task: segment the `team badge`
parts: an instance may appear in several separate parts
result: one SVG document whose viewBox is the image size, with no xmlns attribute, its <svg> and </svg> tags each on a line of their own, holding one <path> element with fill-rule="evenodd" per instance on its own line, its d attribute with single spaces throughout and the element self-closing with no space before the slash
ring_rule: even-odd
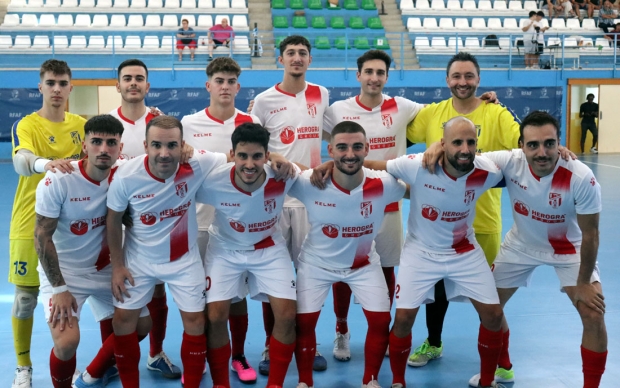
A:
<svg viewBox="0 0 620 388">
<path fill-rule="evenodd" d="M 524 203 L 518 200 L 514 202 L 514 207 L 513 207 L 515 212 L 524 216 L 529 216 L 530 210 L 528 206 Z"/>
<path fill-rule="evenodd" d="M 45 180 L 45 186 L 48 186 L 52 184 L 52 181 L 48 176 Z"/>
<path fill-rule="evenodd" d="M 464 202 L 467 206 L 468 205 L 475 199 L 475 190 L 466 190 L 464 198 Z"/>
<path fill-rule="evenodd" d="M 558 193 L 549 193 L 549 205 L 554 208 L 558 208 L 562 203 L 562 194 Z"/>
<path fill-rule="evenodd" d="M 326 236 L 330 238 L 334 238 L 338 237 L 339 231 L 339 226 L 338 226 L 334 224 L 324 224 L 322 227 L 322 231 Z"/>
<path fill-rule="evenodd" d="M 176 195 L 182 198 L 184 198 L 187 193 L 188 189 L 186 182 L 182 182 L 178 184 L 176 184 Z"/>
<path fill-rule="evenodd" d="M 431 221 L 436 221 L 439 216 L 440 210 L 440 209 L 430 205 L 423 205 L 421 211 L 422 217 Z"/>
<path fill-rule="evenodd" d="M 384 127 L 389 128 L 392 126 L 393 122 L 393 120 L 391 114 L 387 113 L 389 114 L 383 114 L 381 115 L 382 119 L 382 123 Z"/>
<path fill-rule="evenodd" d="M 274 199 L 266 199 L 264 202 L 264 208 L 266 212 L 270 214 L 275 210 L 276 204 L 276 200 Z"/>
<path fill-rule="evenodd" d="M 51 144 L 55 144 L 55 137 L 53 136 L 49 136 L 49 143 Z"/>
<path fill-rule="evenodd" d="M 81 145 L 81 139 L 80 135 L 78 131 L 73 131 L 70 133 L 73 144 L 77 145 Z"/>
<path fill-rule="evenodd" d="M 360 204 L 361 211 L 361 215 L 365 218 L 368 218 L 372 213 L 372 202 L 370 201 L 365 201 Z"/>
<path fill-rule="evenodd" d="M 315 118 L 317 113 L 316 103 L 308 103 L 307 106 L 307 110 L 309 115 L 313 118 Z"/>
<path fill-rule="evenodd" d="M 88 230 L 89 225 L 89 221 L 86 219 L 83 219 L 79 220 L 75 220 L 71 222 L 71 224 L 70 229 L 73 234 L 80 236 L 85 234 Z"/>
<path fill-rule="evenodd" d="M 595 178 L 593 176 L 590 181 L 590 184 L 593 186 L 595 186 L 596 182 Z"/>
<path fill-rule="evenodd" d="M 292 144 L 295 139 L 295 128 L 291 126 L 287 126 L 289 127 L 286 127 L 280 131 L 280 138 L 283 144 Z"/>
<path fill-rule="evenodd" d="M 236 231 L 240 233 L 241 233 L 245 232 L 246 227 L 245 223 L 233 219 L 229 219 L 229 223 L 232 228 Z"/>
<path fill-rule="evenodd" d="M 158 217 L 156 213 L 152 212 L 146 212 L 148 213 L 143 213 L 140 215 L 140 219 L 143 224 L 148 226 L 153 225 L 154 225 Z"/>
</svg>

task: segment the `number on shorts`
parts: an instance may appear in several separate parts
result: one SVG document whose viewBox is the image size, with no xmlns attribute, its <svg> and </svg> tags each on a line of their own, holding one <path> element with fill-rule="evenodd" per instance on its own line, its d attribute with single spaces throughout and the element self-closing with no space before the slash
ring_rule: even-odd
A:
<svg viewBox="0 0 620 388">
<path fill-rule="evenodd" d="M 27 262 L 23 261 L 16 261 L 13 263 L 15 267 L 15 274 L 22 276 L 25 276 L 27 273 Z"/>
<path fill-rule="evenodd" d="M 208 291 L 210 290 L 211 286 L 211 279 L 208 275 L 206 278 L 206 286 L 205 290 Z"/>
<path fill-rule="evenodd" d="M 400 286 L 398 283 L 396 286 L 395 298 L 398 299 L 399 299 Z"/>
</svg>

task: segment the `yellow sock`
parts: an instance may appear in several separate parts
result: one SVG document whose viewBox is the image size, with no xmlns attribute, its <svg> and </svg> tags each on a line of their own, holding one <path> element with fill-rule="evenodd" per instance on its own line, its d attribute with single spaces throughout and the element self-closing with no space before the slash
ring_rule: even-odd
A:
<svg viewBox="0 0 620 388">
<path fill-rule="evenodd" d="M 30 355 L 31 340 L 32 334 L 34 317 L 32 317 L 25 319 L 19 319 L 12 315 L 12 326 L 14 343 L 14 347 L 16 354 L 18 366 L 32 366 Z"/>
</svg>

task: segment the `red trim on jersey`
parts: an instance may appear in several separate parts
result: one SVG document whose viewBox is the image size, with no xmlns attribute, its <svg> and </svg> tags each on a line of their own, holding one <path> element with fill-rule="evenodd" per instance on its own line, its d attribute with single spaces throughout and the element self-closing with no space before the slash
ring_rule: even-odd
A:
<svg viewBox="0 0 620 388">
<path fill-rule="evenodd" d="M 154 118 L 158 116 L 153 114 L 150 111 L 149 112 L 146 116 L 145 119 L 145 123 L 147 124 Z"/>
<path fill-rule="evenodd" d="M 112 183 L 113 177 L 117 171 L 118 170 L 118 166 L 115 166 L 111 168 L 110 173 L 108 177 L 108 184 Z"/>
<path fill-rule="evenodd" d="M 78 161 L 78 163 L 79 169 L 84 178 L 88 181 L 98 186 L 100 186 L 100 182 L 93 180 L 86 172 L 83 165 L 84 159 L 82 159 Z"/>
<path fill-rule="evenodd" d="M 244 123 L 252 123 L 254 122 L 251 116 L 249 115 L 244 114 L 240 113 L 237 113 L 236 117 L 234 122 L 235 128 L 240 125 Z"/>
<path fill-rule="evenodd" d="M 307 85 L 306 91 L 305 92 L 305 96 L 307 104 L 320 104 L 322 99 L 321 92 L 320 88 L 318 86 L 314 85 Z"/>
<path fill-rule="evenodd" d="M 370 252 L 372 245 L 373 240 L 367 240 L 365 241 L 360 241 L 357 247 L 355 254 L 354 260 L 351 266 L 351 269 L 355 269 L 360 268 L 369 264 L 370 264 L 368 253 Z"/>
<path fill-rule="evenodd" d="M 385 207 L 385 208 L 384 212 L 396 212 L 400 210 L 399 202 L 394 202 L 389 204 Z"/>
<path fill-rule="evenodd" d="M 110 264 L 110 252 L 109 247 L 107 241 L 107 237 L 105 233 L 104 234 L 101 250 L 99 255 L 95 264 L 96 270 L 99 271 L 103 269 L 108 265 Z"/>
<path fill-rule="evenodd" d="M 454 181 L 458 180 L 457 179 L 457 178 L 448 173 L 446 169 L 445 170 L 445 166 L 442 165 L 443 172 L 444 172 L 446 176 Z"/>
<path fill-rule="evenodd" d="M 398 108 L 395 98 L 390 98 L 392 99 L 386 99 L 381 106 L 381 114 L 389 114 L 396 113 L 398 112 Z"/>
<path fill-rule="evenodd" d="M 473 172 L 467 177 L 466 182 L 466 188 L 478 187 L 482 187 L 486 181 L 488 177 L 489 172 L 488 171 L 475 168 Z"/>
<path fill-rule="evenodd" d="M 188 163 L 182 163 L 184 164 L 180 164 L 174 179 L 174 182 L 177 183 L 181 180 L 186 179 L 190 179 L 194 174 L 193 170 L 190 164 Z"/>
<path fill-rule="evenodd" d="M 275 86 L 275 90 L 285 95 L 293 97 L 297 97 L 295 96 L 297 95 L 289 93 L 279 88 L 280 83 L 277 83 Z"/>
<path fill-rule="evenodd" d="M 363 193 L 363 200 L 371 200 L 383 196 L 384 191 L 383 182 L 380 178 L 372 178 L 366 177 L 365 181 L 364 181 L 362 189 Z"/>
<path fill-rule="evenodd" d="M 557 237 L 548 236 L 548 240 L 550 244 L 554 250 L 554 254 L 564 254 L 562 255 L 571 254 L 576 254 L 576 250 L 573 244 L 567 239 L 566 234 L 561 236 Z"/>
<path fill-rule="evenodd" d="M 338 184 L 333 178 L 333 172 L 332 170 L 332 175 L 330 175 L 331 179 L 332 182 L 335 187 L 336 188 L 344 193 L 348 195 L 350 195 L 350 190 L 344 188 L 339 185 Z"/>
<path fill-rule="evenodd" d="M 160 178 L 159 178 L 152 173 L 149 167 L 148 160 L 149 156 L 147 155 L 144 160 L 145 169 L 150 176 L 157 181 L 163 183 L 165 183 L 165 180 Z"/>
<path fill-rule="evenodd" d="M 188 229 L 188 211 L 185 211 L 182 216 L 178 219 L 173 228 L 170 234 L 170 261 L 174 261 L 180 258 L 188 252 L 189 252 Z"/>
<path fill-rule="evenodd" d="M 460 254 L 471 251 L 475 249 L 475 247 L 467 238 L 463 238 L 462 240 L 453 244 L 452 247 L 455 251 L 455 253 Z"/>
<path fill-rule="evenodd" d="M 286 185 L 285 181 L 277 181 L 273 178 L 269 178 L 265 186 L 264 191 L 264 195 L 265 199 L 269 199 L 277 197 L 283 195 Z"/>
<path fill-rule="evenodd" d="M 211 115 L 208 109 L 209 108 L 205 108 L 205 112 L 207 116 L 207 117 L 216 122 L 220 124 L 224 124 L 224 121 L 218 119 Z"/>
<path fill-rule="evenodd" d="M 475 246 L 468 240 L 467 236 L 468 226 L 466 222 L 463 222 L 456 225 L 453 230 L 453 243 L 451 247 L 455 250 L 455 253 L 459 254 L 471 251 L 475 249 Z"/>
<path fill-rule="evenodd" d="M 528 167 L 530 172 L 534 178 L 538 181 L 540 181 L 540 177 L 534 173 L 534 172 L 529 164 L 528 163 Z"/>
<path fill-rule="evenodd" d="M 351 269 L 357 269 L 365 266 L 369 264 L 370 264 L 368 255 L 362 255 L 360 256 L 356 256 L 351 267 Z"/>
<path fill-rule="evenodd" d="M 268 237 L 262 240 L 255 244 L 254 245 L 254 249 L 256 250 L 260 249 L 264 249 L 275 245 L 275 243 L 270 235 Z"/>
<path fill-rule="evenodd" d="M 123 115 L 121 111 L 121 107 L 120 106 L 117 110 L 117 113 L 122 120 L 132 125 L 135 125 L 135 122 L 127 118 Z"/>
<path fill-rule="evenodd" d="M 231 184 L 240 192 L 249 196 L 253 195 L 249 192 L 244 190 L 237 185 L 235 181 L 235 176 L 236 166 L 233 166 L 231 170 L 230 175 Z"/>
<path fill-rule="evenodd" d="M 368 107 L 361 103 L 360 99 L 358 94 L 355 98 L 356 103 L 362 108 L 368 111 L 372 111 L 372 108 Z"/>
<path fill-rule="evenodd" d="M 552 180 L 551 185 L 551 189 L 554 190 L 566 192 L 569 191 L 572 177 L 572 172 L 564 167 L 560 166 L 554 174 Z"/>
</svg>

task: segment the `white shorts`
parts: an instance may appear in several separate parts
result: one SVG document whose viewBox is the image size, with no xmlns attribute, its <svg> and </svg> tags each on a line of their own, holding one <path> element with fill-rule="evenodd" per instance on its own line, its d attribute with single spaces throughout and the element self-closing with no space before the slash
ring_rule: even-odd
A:
<svg viewBox="0 0 620 388">
<path fill-rule="evenodd" d="M 205 283 L 204 271 L 197 245 L 193 244 L 188 253 L 177 260 L 165 263 L 152 263 L 145 259 L 127 258 L 127 266 L 133 277 L 135 286 L 131 286 L 127 281 L 125 285 L 131 297 L 124 297 L 124 302 L 114 301 L 114 306 L 123 309 L 141 309 L 151 301 L 155 285 L 161 282 L 167 283 L 168 287 L 179 310 L 186 312 L 197 312 L 204 311 L 205 305 Z"/>
<path fill-rule="evenodd" d="M 274 246 L 257 250 L 228 250 L 211 246 L 207 248 L 207 259 L 205 267 L 205 271 L 207 282 L 206 293 L 207 303 L 219 301 L 232 300 L 245 297 L 248 292 L 253 299 L 268 302 L 268 296 L 292 300 L 296 300 L 296 283 L 291 261 L 285 246 L 281 243 Z"/>
<path fill-rule="evenodd" d="M 305 207 L 284 207 L 280 219 L 280 226 L 290 256 L 294 263 L 297 269 L 298 257 L 301 251 L 301 246 L 310 229 L 307 213 Z"/>
<path fill-rule="evenodd" d="M 389 212 L 385 214 L 381 227 L 375 239 L 375 248 L 380 258 L 382 268 L 383 267 L 397 267 L 400 263 L 400 257 L 404 241 L 403 230 L 402 211 L 400 210 L 396 212 Z"/>
<path fill-rule="evenodd" d="M 483 250 L 478 246 L 473 250 L 462 254 L 439 254 L 426 252 L 416 247 L 414 243 L 406 241 L 402 253 L 403 258 L 400 265 L 397 280 L 395 300 L 396 298 L 396 308 L 413 309 L 418 307 L 422 304 L 434 302 L 434 287 L 439 280 L 444 279 L 446 294 L 449 301 L 467 301 L 471 299 L 486 304 L 499 304 L 499 300 L 491 270 L 486 260 Z"/>
<path fill-rule="evenodd" d="M 580 254 L 563 255 L 553 254 L 532 250 L 525 247 L 517 249 L 509 244 L 503 244 L 493 266 L 493 273 L 496 283 L 496 288 L 513 288 L 525 286 L 529 286 L 534 269 L 542 265 L 553 266 L 560 281 L 561 289 L 568 286 L 576 286 L 581 262 Z M 600 275 L 598 264 L 596 264 L 591 278 L 591 282 L 600 282 Z"/>
<path fill-rule="evenodd" d="M 376 262 L 357 269 L 337 270 L 326 269 L 300 261 L 297 273 L 297 313 L 311 313 L 320 311 L 333 283 L 341 282 L 348 283 L 353 294 L 365 310 L 379 312 L 390 311 L 390 305 L 389 294 L 381 266 Z"/>
</svg>

